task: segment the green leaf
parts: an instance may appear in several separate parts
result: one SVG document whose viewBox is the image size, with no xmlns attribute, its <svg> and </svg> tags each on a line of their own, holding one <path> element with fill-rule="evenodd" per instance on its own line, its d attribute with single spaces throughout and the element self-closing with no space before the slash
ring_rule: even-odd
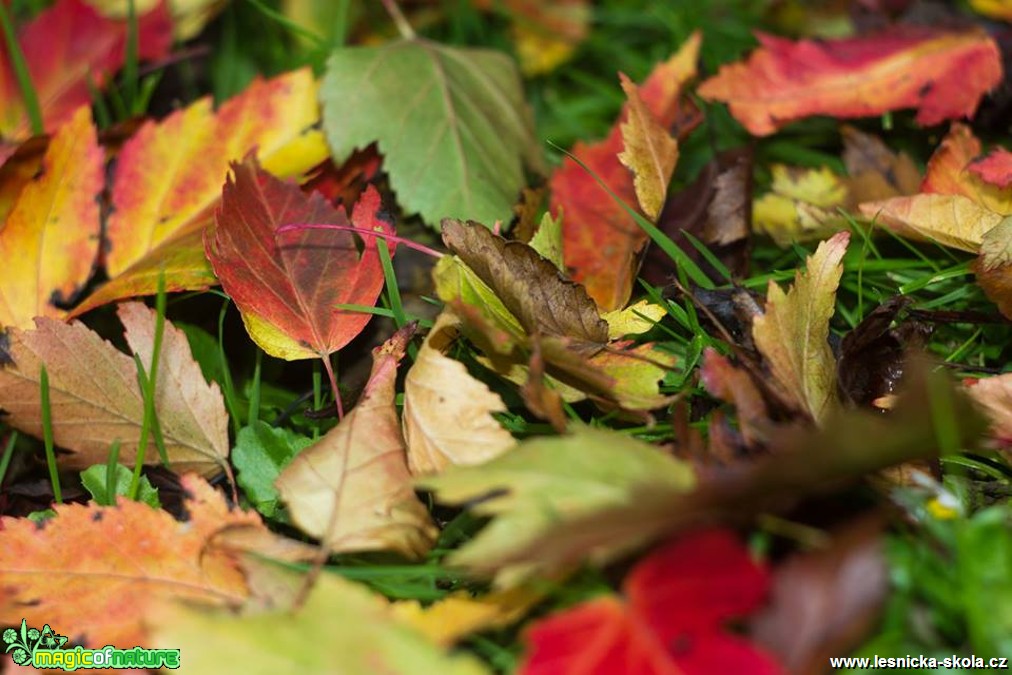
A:
<svg viewBox="0 0 1012 675">
<path fill-rule="evenodd" d="M 110 495 L 107 490 L 108 480 L 108 466 L 101 464 L 95 464 L 81 472 L 81 480 L 84 487 L 99 505 L 111 506 L 115 504 L 115 497 L 119 495 L 124 496 L 128 494 L 132 476 L 131 470 L 120 464 L 115 464 L 114 486 L 114 494 Z M 157 490 L 150 482 L 147 476 L 142 476 L 139 482 L 137 500 L 154 508 L 161 508 Z"/>
<path fill-rule="evenodd" d="M 403 209 L 409 213 L 418 213 L 433 226 L 443 217 L 470 218 L 489 223 L 511 219 L 511 208 L 524 184 L 524 165 L 540 169 L 540 150 L 534 135 L 532 117 L 523 97 L 520 79 L 513 62 L 504 54 L 488 50 L 453 48 L 418 39 L 397 41 L 378 47 L 338 48 L 329 59 L 321 90 L 324 128 L 336 162 L 340 163 L 356 149 L 378 142 L 392 186 Z"/>
<path fill-rule="evenodd" d="M 449 561 L 480 574 L 497 573 L 497 583 L 509 586 L 536 572 L 550 572 L 581 561 L 556 557 L 550 543 L 554 534 L 567 531 L 575 520 L 589 521 L 635 502 L 643 490 L 674 496 L 686 493 L 696 483 L 692 468 L 656 447 L 612 430 L 577 427 L 567 436 L 530 439 L 490 462 L 475 467 L 451 467 L 441 475 L 420 479 L 418 486 L 434 491 L 439 502 L 457 505 L 475 501 L 472 513 L 497 517 L 471 541 L 449 557 Z M 590 557 L 595 564 L 609 561 L 644 542 L 634 533 L 627 537 L 619 536 L 592 551 Z M 509 564 L 510 553 L 527 546 L 537 538 L 544 542 L 538 561 Z"/>
<path fill-rule="evenodd" d="M 242 428 L 236 439 L 236 445 L 232 452 L 232 460 L 238 470 L 237 481 L 246 496 L 259 512 L 268 517 L 275 517 L 279 496 L 274 483 L 283 468 L 288 465 L 298 452 L 312 444 L 312 439 L 297 434 L 285 428 L 274 428 L 259 420 L 253 425 Z"/>
</svg>

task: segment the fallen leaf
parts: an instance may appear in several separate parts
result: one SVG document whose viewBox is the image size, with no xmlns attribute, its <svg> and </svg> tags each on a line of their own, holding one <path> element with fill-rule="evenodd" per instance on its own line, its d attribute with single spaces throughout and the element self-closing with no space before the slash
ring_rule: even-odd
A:
<svg viewBox="0 0 1012 675">
<path fill-rule="evenodd" d="M 280 473 L 300 451 L 312 444 L 311 439 L 300 435 L 285 427 L 273 427 L 259 420 L 249 426 L 243 427 L 237 435 L 231 455 L 232 462 L 237 470 L 237 482 L 246 497 L 258 512 L 269 518 L 276 518 L 279 496 L 274 484 Z"/>
<path fill-rule="evenodd" d="M 604 314 L 600 317 L 607 322 L 609 338 L 616 339 L 629 335 L 645 333 L 659 323 L 663 317 L 667 315 L 667 310 L 662 306 L 644 299 L 637 302 L 623 310 L 618 310 Z"/>
<path fill-rule="evenodd" d="M 526 244 L 505 240 L 478 223 L 445 219 L 442 224 L 443 241 L 480 279 L 488 285 L 525 330 L 553 336 L 568 337 L 587 343 L 605 343 L 608 338 L 607 324 L 600 318 L 596 307 L 583 286 L 564 278 L 556 267 Z"/>
<path fill-rule="evenodd" d="M 988 298 L 994 302 L 1005 317 L 1012 317 L 1012 216 L 1006 216 L 1001 221 L 981 236 L 980 256 L 971 264 L 976 277 L 976 282 L 984 291 Z"/>
<path fill-rule="evenodd" d="M 84 0 L 91 6 L 107 17 L 125 21 L 129 14 L 129 2 L 134 1 L 134 11 L 139 15 L 143 15 L 159 4 L 167 4 L 172 18 L 173 35 L 181 42 L 191 39 L 197 36 L 203 29 L 226 5 L 226 0 L 163 0 L 137 0 Z"/>
<path fill-rule="evenodd" d="M 766 34 L 757 34 L 761 46 L 745 61 L 722 66 L 717 75 L 702 83 L 697 91 L 704 99 L 728 103 L 732 115 L 755 136 L 767 136 L 790 122 L 813 115 L 830 115 L 840 118 L 868 117 L 903 108 L 917 108 L 916 122 L 924 126 L 973 115 L 983 96 L 1002 80 L 1001 56 L 995 41 L 982 30 L 957 32 L 918 25 L 896 25 L 886 30 L 858 37 L 821 41 L 803 40 L 796 42 Z"/>
<path fill-rule="evenodd" d="M 849 232 L 840 232 L 821 244 L 807 262 L 806 271 L 797 270 L 794 284 L 787 294 L 774 282 L 770 280 L 764 314 L 753 319 L 753 336 L 757 349 L 763 354 L 774 378 L 812 420 L 819 424 L 836 405 L 836 362 L 828 343 L 829 322 L 835 311 L 836 290 L 843 272 L 842 260 L 849 242 Z"/>
<path fill-rule="evenodd" d="M 799 675 L 820 675 L 826 672 L 826 665 L 833 656 L 850 653 L 857 648 L 878 619 L 880 610 L 889 590 L 889 571 L 885 560 L 884 519 L 873 515 L 859 518 L 829 535 L 827 545 L 816 550 L 796 553 L 778 565 L 774 571 L 769 604 L 750 622 L 755 641 L 777 656 L 789 672 Z"/>
<path fill-rule="evenodd" d="M 969 170 L 986 183 L 996 186 L 1002 189 L 1006 189 L 1012 186 L 1012 152 L 1004 148 L 996 147 L 988 155 L 970 164 Z"/>
<path fill-rule="evenodd" d="M 81 107 L 57 132 L 50 143 L 35 177 L 21 190 L 0 232 L 0 259 L 4 259 L 4 272 L 0 279 L 0 327 L 30 328 L 35 316 L 62 317 L 66 312 L 56 304 L 64 305 L 72 301 L 91 275 L 98 252 L 100 219 L 98 199 L 104 178 L 104 161 L 88 107 Z"/>
<path fill-rule="evenodd" d="M 316 581 L 304 604 L 296 612 L 284 606 L 267 612 L 240 613 L 177 604 L 159 609 L 151 643 L 164 648 L 179 648 L 184 655 L 186 672 L 196 675 L 212 675 L 221 672 L 223 662 L 230 670 L 253 675 L 274 675 L 287 672 L 312 673 L 322 675 L 355 675 L 369 673 L 396 675 L 483 675 L 489 672 L 473 655 L 448 655 L 411 627 L 399 621 L 389 603 L 381 596 L 360 585 L 331 574 L 323 574 Z"/>
<path fill-rule="evenodd" d="M 841 131 L 844 144 L 843 160 L 848 172 L 847 184 L 849 201 L 848 209 L 864 202 L 919 193 L 922 179 L 919 169 L 910 156 L 903 152 L 895 153 L 878 137 L 863 132 L 849 125 L 844 125 Z"/>
<path fill-rule="evenodd" d="M 921 188 L 921 192 L 964 196 L 985 209 L 1004 215 L 1012 215 L 1012 195 L 996 186 L 984 180 L 974 171 L 975 161 L 982 153 L 982 145 L 968 126 L 961 124 L 953 124 L 949 132 L 929 160 L 925 177 Z"/>
<path fill-rule="evenodd" d="M 524 166 L 537 170 L 541 164 L 539 144 L 535 140 L 532 117 L 524 100 L 520 80 L 512 61 L 504 54 L 486 50 L 446 47 L 423 39 L 395 41 L 379 47 L 347 47 L 336 50 L 329 60 L 321 91 L 324 127 L 335 161 L 341 162 L 356 149 L 377 142 L 399 203 L 407 213 L 418 213 L 431 225 L 445 217 L 470 218 L 485 222 L 510 219 L 512 206 L 525 183 Z"/>
<path fill-rule="evenodd" d="M 425 340 L 405 378 L 402 426 L 407 448 L 408 466 L 414 475 L 443 472 L 448 466 L 480 464 L 499 456 L 515 445 L 512 435 L 493 417 L 493 413 L 505 412 L 507 408 L 500 396 L 469 374 L 464 364 L 445 355 L 456 336 L 459 320 L 445 310 L 437 319 Z"/>
<path fill-rule="evenodd" d="M 524 440 L 508 453 L 477 467 L 449 467 L 444 473 L 415 481 L 419 487 L 433 491 L 439 502 L 454 505 L 470 503 L 476 515 L 496 517 L 476 537 L 450 555 L 448 561 L 481 575 L 495 574 L 497 586 L 511 586 L 536 573 L 551 573 L 582 561 L 578 558 L 559 557 L 547 549 L 543 558 L 519 564 L 507 563 L 507 554 L 541 538 L 566 529 L 572 520 L 600 515 L 635 500 L 642 489 L 652 489 L 668 494 L 682 494 L 696 482 L 691 468 L 650 445 L 615 431 L 577 426 L 566 436 Z M 602 564 L 642 544 L 644 540 L 636 535 L 616 538 L 586 553 L 594 564 Z"/>
<path fill-rule="evenodd" d="M 745 639 L 726 631 L 722 624 L 727 620 L 753 612 L 762 602 L 770 582 L 766 569 L 751 560 L 746 549 L 730 531 L 712 529 L 689 534 L 660 547 L 638 563 L 623 582 L 624 598 L 606 596 L 585 602 L 534 623 L 524 634 L 528 652 L 518 672 L 524 675 L 578 675 L 589 672 L 622 675 L 706 675 L 712 673 L 747 673 L 751 675 L 770 675 L 785 672 L 771 657 Z"/>
<path fill-rule="evenodd" d="M 74 504 L 54 504 L 55 516 L 39 526 L 27 519 L 1 518 L 0 534 L 0 623 L 11 626 L 25 618 L 32 625 L 50 624 L 72 632 L 73 641 L 95 649 L 107 645 L 149 645 L 147 614 L 160 599 L 171 598 L 216 605 L 241 602 L 248 594 L 246 583 L 233 554 L 209 543 L 216 534 L 234 526 L 263 527 L 255 514 L 230 509 L 221 495 L 200 478 L 190 475 L 183 477 L 188 518 L 185 522 L 176 521 L 166 512 L 122 497 L 116 507 Z"/>
<path fill-rule="evenodd" d="M 484 10 L 496 9 L 502 11 L 512 19 L 511 34 L 523 74 L 529 77 L 549 73 L 570 59 L 580 43 L 585 39 L 589 31 L 593 11 L 586 0 L 560 0 L 552 2 L 543 2 L 539 0 L 507 0 L 503 3 L 490 0 L 475 0 L 474 4 Z"/>
<path fill-rule="evenodd" d="M 781 247 L 786 247 L 794 242 L 820 240 L 848 226 L 847 220 L 836 210 L 847 205 L 850 198 L 846 181 L 827 167 L 809 169 L 775 164 L 771 167 L 772 177 L 771 191 L 755 200 L 753 207 L 753 227 L 757 232 L 768 235 Z"/>
<path fill-rule="evenodd" d="M 709 346 L 704 353 L 703 365 L 700 370 L 700 379 L 710 394 L 734 406 L 736 410 L 742 438 L 747 446 L 754 447 L 766 441 L 772 428 L 772 424 L 766 404 L 759 389 L 748 372 L 732 364 L 730 360 Z"/>
<path fill-rule="evenodd" d="M 994 18 L 1012 21 L 1012 3 L 1007 0 L 969 0 L 970 6 L 978 13 Z"/>
<path fill-rule="evenodd" d="M 93 464 L 105 464 L 112 443 L 121 442 L 120 461 L 131 466 L 136 456 L 144 413 L 135 362 L 78 321 L 68 324 L 45 318 L 37 318 L 35 330 L 11 329 L 0 362 L 0 407 L 7 412 L 6 421 L 13 427 L 40 438 L 43 434 L 39 388 L 41 366 L 45 366 L 49 375 L 54 444 L 73 452 L 61 458 L 68 467 L 84 468 Z M 170 466 L 175 472 L 196 471 L 208 476 L 222 472 L 228 453 L 228 420 L 218 384 L 206 384 L 198 365 L 193 361 L 185 334 L 166 322 L 156 381 L 155 409 Z M 129 302 L 119 308 L 128 343 L 147 367 L 152 357 L 155 313 L 141 305 Z M 144 453 L 147 465 L 161 462 L 153 441 Z"/>
<path fill-rule="evenodd" d="M 288 360 L 322 357 L 340 349 L 360 333 L 372 316 L 367 313 L 337 309 L 341 303 L 374 305 L 382 288 L 384 277 L 374 236 L 363 237 L 363 249 L 360 255 L 354 234 L 342 230 L 307 228 L 278 234 L 280 226 L 295 224 L 350 226 L 343 209 L 333 210 L 319 194 L 305 195 L 296 184 L 277 179 L 259 167 L 254 158 L 233 166 L 234 177 L 227 180 L 214 226 L 205 231 L 206 254 L 223 287 L 237 305 L 250 336 L 267 354 Z M 392 224 L 386 220 L 377 190 L 369 188 L 355 206 L 350 219 L 353 226 L 365 232 L 393 233 Z"/>
<path fill-rule="evenodd" d="M 620 73 L 620 81 L 627 98 L 627 121 L 620 125 L 624 148 L 618 156 L 620 162 L 634 173 L 634 189 L 638 203 L 643 213 L 651 220 L 656 220 L 664 204 L 669 183 L 678 159 L 678 143 L 655 118 L 642 99 L 637 86 L 626 76 Z"/>
<path fill-rule="evenodd" d="M 232 161 L 242 160 L 254 148 L 263 168 L 280 177 L 298 176 L 321 162 L 328 154 L 321 132 L 313 128 L 318 121 L 317 89 L 310 69 L 301 69 L 265 81 L 256 79 L 244 92 L 213 111 L 210 98 L 204 98 L 158 122 L 148 120 L 120 150 L 112 181 L 112 209 L 107 226 L 108 250 L 105 265 L 110 280 L 73 310 L 73 317 L 118 299 L 156 293 L 159 275 L 163 272 L 167 291 L 202 289 L 217 283 L 203 251 L 202 231 L 211 223 Z"/>
<path fill-rule="evenodd" d="M 1005 456 L 1012 456 L 1012 373 L 983 378 L 974 381 L 967 386 L 966 391 L 990 422 L 990 435 L 993 440 L 993 445 Z"/>
<path fill-rule="evenodd" d="M 89 106 L 93 98 L 90 87 L 100 90 L 125 63 L 128 22 L 105 19 L 81 0 L 59 0 L 22 27 L 17 36 L 40 106 L 45 131 L 52 132 L 70 120 L 81 106 Z M 31 135 L 30 121 L 6 48 L 0 56 L 0 137 L 7 139 L 23 139 Z M 152 11 L 138 14 L 137 33 L 138 58 L 142 60 L 155 60 L 167 56 L 171 45 L 171 21 L 163 4 L 159 3 Z"/>
<path fill-rule="evenodd" d="M 942 245 L 974 253 L 979 250 L 984 235 L 1002 222 L 1003 216 L 979 205 L 970 199 L 961 195 L 933 194 L 922 194 L 860 204 L 861 213 L 879 225 L 887 227 L 902 236 L 923 241 L 933 241 Z"/>
<path fill-rule="evenodd" d="M 394 402 L 397 368 L 414 330 L 409 325 L 373 352 L 373 369 L 359 403 L 341 422 L 318 441 L 301 452 L 281 473 L 275 483 L 281 497 L 287 506 L 292 520 L 303 532 L 321 540 L 329 551 L 395 550 L 411 558 L 422 557 L 431 546 L 437 533 L 424 506 L 414 494 Z"/>
<path fill-rule="evenodd" d="M 454 592 L 424 608 L 418 601 L 401 601 L 393 604 L 392 609 L 400 621 L 410 625 L 436 644 L 447 647 L 476 632 L 506 627 L 518 621 L 545 598 L 546 592 L 532 584 L 501 591 L 493 591 L 474 597 L 465 591 Z"/>
<path fill-rule="evenodd" d="M 553 217 L 550 213 L 546 212 L 529 242 L 531 248 L 554 264 L 560 271 L 565 272 L 561 221 L 561 217 Z"/>
<path fill-rule="evenodd" d="M 623 308 L 631 295 L 637 257 L 649 239 L 625 209 L 612 198 L 585 169 L 569 157 L 551 176 L 551 212 L 562 217 L 565 264 L 575 280 L 584 285 L 602 312 Z M 686 120 L 680 118 L 691 107 L 682 101 L 683 88 L 695 76 L 701 41 L 701 33 L 693 34 L 669 60 L 658 65 L 639 89 L 643 103 L 663 128 Z M 576 143 L 571 153 L 579 159 L 630 208 L 637 203 L 633 178 L 616 156 L 623 150 L 621 126 L 628 116 L 624 109 L 605 140 L 592 144 Z M 685 126 L 692 128 L 691 119 Z"/>
</svg>

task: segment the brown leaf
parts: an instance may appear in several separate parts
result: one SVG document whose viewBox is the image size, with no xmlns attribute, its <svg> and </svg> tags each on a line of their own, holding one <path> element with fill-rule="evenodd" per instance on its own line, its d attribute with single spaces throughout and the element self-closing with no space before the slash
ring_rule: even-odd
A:
<svg viewBox="0 0 1012 675">
<path fill-rule="evenodd" d="M 39 317 L 34 330 L 11 330 L 8 335 L 9 343 L 2 354 L 4 366 L 0 371 L 0 407 L 8 412 L 7 423 L 34 436 L 42 437 L 40 386 L 40 371 L 45 365 L 49 376 L 54 444 L 73 452 L 64 458 L 67 466 L 78 468 L 106 462 L 111 444 L 121 442 L 120 462 L 132 464 L 136 456 L 143 419 L 143 398 L 138 384 L 135 362 L 81 323 L 67 324 Z M 185 334 L 166 322 L 158 372 L 155 408 L 171 468 L 176 472 L 197 471 L 209 476 L 221 471 L 229 451 L 226 412 L 218 384 L 207 384 L 191 355 Z M 130 302 L 120 307 L 120 315 L 127 330 L 127 341 L 141 356 L 146 368 L 153 340 L 154 312 Z M 150 440 L 144 463 L 159 463 L 159 454 Z"/>
<path fill-rule="evenodd" d="M 846 124 L 842 129 L 844 146 L 843 159 L 849 175 L 847 182 L 850 203 L 852 207 L 864 202 L 918 193 L 920 188 L 921 178 L 920 172 L 911 158 L 905 153 L 895 153 L 879 138 Z"/>
<path fill-rule="evenodd" d="M 620 81 L 628 102 L 628 121 L 620 125 L 624 148 L 617 158 L 634 173 L 634 188 L 638 203 L 646 216 L 651 220 L 656 220 L 664 203 L 668 186 L 678 158 L 678 143 L 655 118 L 640 96 L 638 88 L 628 77 L 620 73 Z"/>
<path fill-rule="evenodd" d="M 275 483 L 281 497 L 288 506 L 293 521 L 303 532 L 320 539 L 329 551 L 394 550 L 413 558 L 424 556 L 437 535 L 426 510 L 414 494 L 394 402 L 397 369 L 414 329 L 413 325 L 400 331 L 383 345 L 373 350 L 373 370 L 359 403 L 340 423 L 318 441 L 301 452 L 281 473 Z"/>
<path fill-rule="evenodd" d="M 872 515 L 860 518 L 832 533 L 828 545 L 818 550 L 794 554 L 775 569 L 770 603 L 751 623 L 751 635 L 758 643 L 777 655 L 790 672 L 796 675 L 818 675 L 829 672 L 829 657 L 849 653 L 859 645 L 873 627 L 889 588 L 889 581 L 883 542 L 884 518 Z"/>
<path fill-rule="evenodd" d="M 469 374 L 464 364 L 444 355 L 456 337 L 459 319 L 445 310 L 436 320 L 405 379 L 402 427 L 407 446 L 408 465 L 413 474 L 418 475 L 441 472 L 450 465 L 469 465 L 483 463 L 503 453 L 515 444 L 513 437 L 491 414 L 507 410 L 501 398 L 484 384 Z"/>
<path fill-rule="evenodd" d="M 712 348 L 707 348 L 704 354 L 704 360 L 700 373 L 701 380 L 709 393 L 735 406 L 743 440 L 749 447 L 755 447 L 767 439 L 771 426 L 770 415 L 761 393 L 748 372 L 735 366 L 725 357 Z"/>
<path fill-rule="evenodd" d="M 608 339 L 607 323 L 599 317 L 597 307 L 582 286 L 563 277 L 557 268 L 526 245 L 505 240 L 479 223 L 445 219 L 441 222 L 443 242 L 488 285 L 527 331 L 550 336 L 567 337 L 588 343 L 606 343 Z"/>
</svg>

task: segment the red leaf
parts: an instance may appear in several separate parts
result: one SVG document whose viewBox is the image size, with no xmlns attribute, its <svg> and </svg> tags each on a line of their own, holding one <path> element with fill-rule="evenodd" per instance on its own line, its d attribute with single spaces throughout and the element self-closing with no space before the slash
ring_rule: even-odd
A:
<svg viewBox="0 0 1012 675">
<path fill-rule="evenodd" d="M 787 123 L 813 115 L 831 115 L 842 118 L 872 116 L 903 108 L 918 108 L 917 123 L 927 125 L 973 115 L 983 95 L 996 86 L 1002 79 L 1001 55 L 995 42 L 983 31 L 955 32 L 920 26 L 902 25 L 871 35 L 823 42 L 808 40 L 796 42 L 764 34 L 757 35 L 761 45 L 747 61 L 723 66 L 716 76 L 701 84 L 698 92 L 704 99 L 728 102 L 732 114 L 754 135 L 769 135 Z"/>
<path fill-rule="evenodd" d="M 709 675 L 713 673 L 733 673 L 745 675 L 772 675 L 784 671 L 774 660 L 744 639 L 725 632 L 721 622 L 756 610 L 770 585 L 767 571 L 753 562 L 734 535 L 724 530 L 705 530 L 677 539 L 653 552 L 633 569 L 624 582 L 625 602 L 611 596 L 592 600 L 537 622 L 525 633 L 530 652 L 520 670 L 523 675 L 583 675 L 591 672 L 613 675 Z"/>
<path fill-rule="evenodd" d="M 1012 185 L 1012 152 L 1004 148 L 996 147 L 987 156 L 969 165 L 969 170 L 986 182 L 1005 189 Z"/>
<path fill-rule="evenodd" d="M 41 13 L 19 31 L 18 39 L 39 99 L 45 130 L 50 133 L 68 119 L 77 108 L 90 102 L 89 79 L 99 89 L 124 63 L 128 21 L 107 19 L 81 0 L 59 0 L 56 4 Z M 22 139 L 30 134 L 30 122 L 5 48 L 0 51 L 0 137 Z M 153 9 L 139 18 L 138 51 L 140 59 L 152 60 L 164 57 L 171 47 L 172 35 L 171 19 L 163 1 Z"/>
<path fill-rule="evenodd" d="M 353 233 L 330 229 L 302 229 L 276 234 L 280 226 L 295 224 L 324 224 L 350 226 L 343 207 L 335 211 L 318 192 L 307 196 L 295 183 L 282 181 L 263 171 L 252 157 L 240 164 L 233 164 L 234 178 L 227 180 L 214 226 L 205 231 L 205 251 L 224 289 L 236 302 L 251 337 L 269 354 L 290 360 L 323 356 L 343 347 L 363 329 L 372 316 L 367 313 L 336 309 L 336 304 L 374 305 L 384 281 L 374 236 L 363 237 L 363 249 L 360 256 Z M 379 192 L 369 187 L 354 208 L 351 224 L 364 231 L 394 232 L 391 224 L 382 218 Z"/>
<path fill-rule="evenodd" d="M 642 249 L 648 238 L 626 211 L 597 182 L 593 176 L 568 157 L 551 178 L 551 212 L 562 216 L 564 261 L 574 279 L 583 285 L 603 312 L 623 308 L 631 293 L 636 254 Z M 683 85 L 694 76 L 700 44 L 700 34 L 694 34 L 673 58 L 658 66 L 640 88 L 640 97 L 659 123 L 666 127 L 676 125 L 687 112 L 680 95 Z M 592 144 L 577 143 L 571 151 L 625 203 L 636 209 L 637 201 L 632 173 L 616 158 L 624 149 L 621 127 L 626 115 L 624 109 L 606 139 Z"/>
</svg>

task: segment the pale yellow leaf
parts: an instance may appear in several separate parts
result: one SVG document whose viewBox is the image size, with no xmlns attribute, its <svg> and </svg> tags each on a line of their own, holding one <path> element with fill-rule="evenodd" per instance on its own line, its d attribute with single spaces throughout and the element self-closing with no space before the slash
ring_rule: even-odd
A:
<svg viewBox="0 0 1012 675">
<path fill-rule="evenodd" d="M 926 241 L 934 241 L 942 245 L 970 252 L 978 252 L 984 234 L 999 224 L 1004 219 L 1002 215 L 979 205 L 963 195 L 923 194 L 889 199 L 861 204 L 859 208 L 863 215 L 903 236 Z"/>
<path fill-rule="evenodd" d="M 658 122 L 640 96 L 638 88 L 626 75 L 620 74 L 621 85 L 627 96 L 627 121 L 620 126 L 625 149 L 618 156 L 620 161 L 633 172 L 635 193 L 640 206 L 647 217 L 654 221 L 658 218 L 666 197 L 668 185 L 678 159 L 678 143 Z"/>
</svg>

